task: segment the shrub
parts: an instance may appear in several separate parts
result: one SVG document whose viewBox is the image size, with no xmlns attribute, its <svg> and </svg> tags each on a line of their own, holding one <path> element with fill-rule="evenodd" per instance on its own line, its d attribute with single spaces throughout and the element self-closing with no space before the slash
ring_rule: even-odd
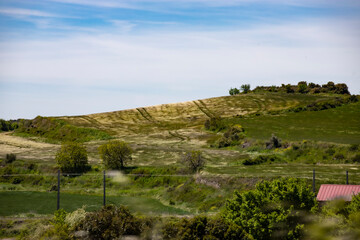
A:
<svg viewBox="0 0 360 240">
<path fill-rule="evenodd" d="M 205 164 L 205 160 L 202 156 L 202 155 L 201 151 L 190 151 L 192 152 L 188 152 L 184 155 L 182 160 L 183 164 L 187 167 L 189 171 L 193 173 L 198 172 L 203 168 Z"/>
<path fill-rule="evenodd" d="M 277 148 L 281 147 L 281 141 L 278 137 L 273 134 L 272 135 L 272 136 L 268 142 L 266 142 L 266 148 L 269 149 Z"/>
<path fill-rule="evenodd" d="M 298 83 L 298 91 L 299 93 L 303 93 L 303 94 L 308 92 L 307 82 L 306 81 L 302 81 Z"/>
<path fill-rule="evenodd" d="M 350 91 L 349 93 L 348 88 L 346 84 L 342 83 L 338 84 L 337 85 L 336 83 L 334 92 L 337 94 L 350 94 Z"/>
<path fill-rule="evenodd" d="M 245 94 L 249 92 L 250 90 L 250 84 L 243 84 L 242 86 L 241 84 L 241 89 L 242 93 L 246 93 Z"/>
<path fill-rule="evenodd" d="M 253 159 L 249 158 L 244 160 L 242 164 L 245 165 L 257 165 L 268 162 L 272 162 L 281 161 L 281 160 L 278 156 L 274 155 L 260 155 Z"/>
<path fill-rule="evenodd" d="M 141 226 L 139 222 L 130 212 L 127 207 L 121 206 L 108 205 L 103 207 L 99 211 L 93 212 L 88 213 L 82 223 L 80 228 L 86 231 L 88 231 L 90 236 L 94 239 L 115 239 L 120 237 L 124 235 L 140 235 L 141 231 Z"/>
<path fill-rule="evenodd" d="M 5 162 L 7 163 L 11 163 L 15 161 L 16 159 L 16 154 L 10 153 L 11 154 L 6 154 L 6 158 Z"/>
<path fill-rule="evenodd" d="M 63 143 L 60 150 L 56 153 L 56 155 L 55 159 L 58 165 L 63 173 L 83 173 L 89 170 L 91 168 L 88 164 L 88 160 L 86 148 L 82 145 L 74 142 L 70 142 L 66 143 Z"/>
<path fill-rule="evenodd" d="M 208 240 L 212 239 L 216 240 L 219 239 L 223 240 L 244 239 L 251 239 L 242 228 L 232 222 L 228 221 L 222 217 L 217 216 L 217 217 L 212 218 L 204 216 L 197 216 L 192 218 L 172 219 L 166 221 L 162 228 L 162 235 L 163 239 L 167 240 L 174 239 L 186 239 L 190 240 L 195 239 L 201 239 Z"/>
<path fill-rule="evenodd" d="M 299 239 L 302 235 L 302 228 L 305 220 L 306 212 L 311 212 L 317 210 L 317 204 L 315 196 L 310 187 L 304 180 L 288 178 L 271 181 L 264 181 L 257 184 L 254 190 L 242 193 L 235 191 L 233 199 L 227 201 L 226 208 L 224 212 L 224 217 L 228 220 L 243 228 L 246 232 L 251 234 L 256 239 L 269 239 L 273 238 L 284 239 Z"/>
<path fill-rule="evenodd" d="M 222 138 L 220 139 L 219 140 L 217 144 L 219 148 L 231 146 L 238 145 L 240 140 L 245 138 L 245 131 L 242 127 L 242 126 L 237 124 L 231 127 L 224 133 Z"/>
<path fill-rule="evenodd" d="M 107 169 L 123 169 L 127 162 L 128 162 L 132 159 L 131 155 L 133 151 L 129 145 L 125 142 L 121 141 L 110 141 L 107 143 L 102 145 L 98 148 L 99 150 L 100 156 L 103 162 L 103 163 Z"/>
<path fill-rule="evenodd" d="M 226 126 L 220 117 L 213 117 L 211 118 L 206 120 L 204 126 L 206 130 L 215 131 L 220 131 L 226 128 Z"/>
<path fill-rule="evenodd" d="M 230 88 L 229 93 L 231 95 L 236 95 L 240 93 L 239 89 L 235 88 Z"/>
</svg>

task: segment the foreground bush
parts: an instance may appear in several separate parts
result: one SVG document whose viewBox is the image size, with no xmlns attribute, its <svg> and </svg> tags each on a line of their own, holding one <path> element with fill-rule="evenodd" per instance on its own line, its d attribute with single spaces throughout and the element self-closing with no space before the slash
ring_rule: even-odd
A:
<svg viewBox="0 0 360 240">
<path fill-rule="evenodd" d="M 139 221 L 134 217 L 126 207 L 122 206 L 118 207 L 113 205 L 106 205 L 101 210 L 94 212 L 88 213 L 85 218 L 81 225 L 81 229 L 87 231 L 92 239 L 115 239 L 121 236 L 126 235 L 140 235 L 141 231 L 141 225 Z"/>
<path fill-rule="evenodd" d="M 198 216 L 193 218 L 171 219 L 166 221 L 162 227 L 162 231 L 163 239 L 168 240 L 172 239 L 191 240 L 195 239 L 220 240 L 231 240 L 252 239 L 242 228 L 237 225 L 233 223 L 228 221 L 221 217 L 217 217 L 213 218 L 202 216 Z"/>
<path fill-rule="evenodd" d="M 225 218 L 230 221 L 243 228 L 248 233 L 252 235 L 255 239 L 269 239 L 273 238 L 284 239 L 299 239 L 303 234 L 303 226 L 304 220 L 307 214 L 316 210 L 317 206 L 315 196 L 310 187 L 305 180 L 293 179 L 280 179 L 269 182 L 265 181 L 257 184 L 255 190 L 242 193 L 236 192 L 233 199 L 228 200 L 224 214 Z"/>
</svg>

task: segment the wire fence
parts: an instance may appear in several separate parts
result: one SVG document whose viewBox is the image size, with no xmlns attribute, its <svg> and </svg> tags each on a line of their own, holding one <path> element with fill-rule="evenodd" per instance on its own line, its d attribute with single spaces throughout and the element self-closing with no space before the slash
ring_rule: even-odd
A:
<svg viewBox="0 0 360 240">
<path fill-rule="evenodd" d="M 130 187 L 138 180 L 144 182 L 151 178 L 159 178 L 159 184 L 166 184 L 178 187 L 182 185 L 188 178 L 201 179 L 197 184 L 204 184 L 214 188 L 219 187 L 215 183 L 218 178 L 248 179 L 253 178 L 258 180 L 268 177 L 270 178 L 282 176 L 288 176 L 287 173 L 281 174 L 274 173 L 268 176 L 264 175 L 247 173 L 229 174 L 165 174 L 147 173 L 123 173 L 119 171 L 107 171 L 86 173 L 82 174 L 76 173 L 63 173 L 59 171 L 52 173 L 19 173 L 1 174 L 0 177 L 2 189 L 0 189 L 0 216 L 10 215 L 23 212 L 46 213 L 52 212 L 57 209 L 66 208 L 69 210 L 73 210 L 85 205 L 90 206 L 90 209 L 97 209 L 102 206 L 110 203 L 115 204 L 124 203 L 130 206 L 135 205 L 134 209 L 138 210 L 147 207 L 146 211 L 152 211 L 157 208 L 170 214 L 181 214 L 185 212 L 176 208 L 176 206 L 170 206 L 158 200 L 156 195 L 148 197 L 139 197 L 136 191 L 142 191 L 147 187 L 151 192 L 151 186 L 144 186 L 140 185 L 135 188 Z M 312 180 L 312 189 L 315 193 L 322 183 L 326 183 L 359 184 L 360 172 L 355 169 L 346 170 L 340 169 L 336 172 L 327 172 L 327 168 L 319 169 L 305 169 L 299 176 L 291 176 Z M 22 177 L 23 185 L 15 183 L 16 179 Z M 4 180 L 12 178 L 13 183 Z M 331 174 L 337 177 L 331 180 Z M 33 181 L 33 186 L 26 181 Z M 117 194 L 120 190 L 124 191 L 120 194 Z M 170 184 L 172 180 L 174 184 Z M 127 194 L 122 194 L 127 191 Z"/>
</svg>

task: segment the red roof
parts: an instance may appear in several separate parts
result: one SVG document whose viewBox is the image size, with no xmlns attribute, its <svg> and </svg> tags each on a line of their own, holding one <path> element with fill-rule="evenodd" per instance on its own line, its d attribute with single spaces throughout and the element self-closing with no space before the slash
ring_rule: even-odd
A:
<svg viewBox="0 0 360 240">
<path fill-rule="evenodd" d="M 317 200 L 320 201 L 327 201 L 337 199 L 342 199 L 346 201 L 351 201 L 352 197 L 352 196 L 356 195 L 360 193 L 360 185 L 343 185 L 327 184 L 323 184 L 322 186 L 321 184 L 319 191 L 317 195 Z"/>
</svg>

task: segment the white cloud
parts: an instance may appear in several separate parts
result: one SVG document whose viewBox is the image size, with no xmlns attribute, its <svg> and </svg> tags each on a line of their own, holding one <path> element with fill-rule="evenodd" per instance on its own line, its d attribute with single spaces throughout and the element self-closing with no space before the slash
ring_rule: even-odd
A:
<svg viewBox="0 0 360 240">
<path fill-rule="evenodd" d="M 129 107 L 156 104 L 214 96 L 225 95 L 229 87 L 237 87 L 244 83 L 250 83 L 252 87 L 259 85 L 272 85 L 290 82 L 295 83 L 302 80 L 323 83 L 330 81 L 347 83 L 352 93 L 360 94 L 360 68 L 360 47 L 358 43 L 359 34 L 349 22 L 313 21 L 312 24 L 288 23 L 277 26 L 261 26 L 252 29 L 231 31 L 199 32 L 188 31 L 139 34 L 135 35 L 122 34 L 74 35 L 62 39 L 22 40 L 0 42 L 0 82 L 36 83 L 49 85 L 59 83 L 76 88 L 88 87 L 135 90 L 134 94 L 127 90 L 125 94 L 112 93 L 110 98 L 112 102 L 121 102 L 122 105 L 112 110 Z M 73 114 L 79 106 L 70 107 L 69 111 L 62 114 Z M 96 97 L 105 99 L 106 93 L 98 92 Z M 87 110 L 91 111 L 90 105 L 93 101 L 89 97 Z M 176 92 L 180 95 L 172 96 L 167 93 Z M 91 112 L 102 111 L 99 106 Z M 155 91 L 159 87 L 162 91 Z M 98 102 L 107 105 L 104 101 Z"/>
</svg>

